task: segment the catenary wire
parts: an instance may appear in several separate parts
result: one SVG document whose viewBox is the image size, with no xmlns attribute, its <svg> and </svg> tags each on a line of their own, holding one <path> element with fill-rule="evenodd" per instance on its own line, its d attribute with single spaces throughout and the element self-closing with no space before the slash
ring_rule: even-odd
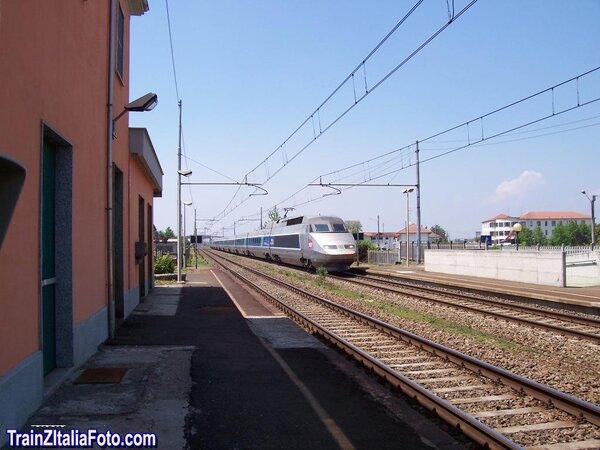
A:
<svg viewBox="0 0 600 450">
<path fill-rule="evenodd" d="M 400 63 L 396 66 L 374 85 L 371 89 L 367 91 L 327 126 L 320 131 L 319 134 L 315 134 L 311 140 L 299 150 L 280 167 L 272 173 L 268 171 L 266 179 L 261 183 L 264 185 L 288 165 L 292 162 L 320 137 L 340 120 L 367 96 L 380 86 L 433 40 L 443 31 L 460 17 L 479 0 L 473 0 L 427 39 L 422 44 Z M 278 151 L 301 129 L 310 121 L 312 120 L 315 114 L 319 114 L 320 110 L 360 68 L 365 64 L 366 60 L 372 56 L 404 21 L 413 13 L 423 0 L 419 0 L 413 7 L 401 20 L 390 33 L 386 36 L 342 83 L 298 126 L 290 136 L 253 169 L 244 175 L 245 180 L 254 172 L 262 166 L 267 167 L 268 160 Z M 225 217 L 238 207 L 246 202 L 248 198 L 241 200 L 232 210 L 227 210 L 236 198 L 232 198 L 224 209 L 214 217 L 219 221 Z M 234 196 L 235 197 L 239 191 L 239 189 Z"/>
</svg>

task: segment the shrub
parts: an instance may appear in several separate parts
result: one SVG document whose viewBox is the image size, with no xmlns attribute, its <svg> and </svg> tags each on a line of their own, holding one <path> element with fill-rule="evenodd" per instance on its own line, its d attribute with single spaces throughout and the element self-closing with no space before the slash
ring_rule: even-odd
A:
<svg viewBox="0 0 600 450">
<path fill-rule="evenodd" d="M 319 278 L 318 279 L 319 284 L 323 284 L 328 273 L 325 267 L 321 266 L 316 269 L 316 274 L 317 274 Z"/>
<path fill-rule="evenodd" d="M 362 262 L 367 260 L 368 250 L 373 250 L 377 249 L 377 246 L 372 242 L 368 240 L 359 240 L 358 242 L 357 240 L 357 245 L 359 254 L 359 258 Z"/>
<path fill-rule="evenodd" d="M 174 273 L 175 269 L 175 263 L 173 259 L 170 255 L 166 254 L 164 255 L 160 255 L 156 258 L 155 265 L 155 274 L 163 274 Z"/>
</svg>

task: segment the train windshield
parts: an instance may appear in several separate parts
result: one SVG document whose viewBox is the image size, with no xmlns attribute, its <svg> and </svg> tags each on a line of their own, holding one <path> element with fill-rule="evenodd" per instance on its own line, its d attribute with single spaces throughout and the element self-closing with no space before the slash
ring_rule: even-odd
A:
<svg viewBox="0 0 600 450">
<path fill-rule="evenodd" d="M 334 223 L 328 224 L 322 223 L 324 224 L 311 224 L 311 232 L 333 232 L 337 233 L 342 232 L 347 232 L 346 226 L 342 223 Z"/>
</svg>

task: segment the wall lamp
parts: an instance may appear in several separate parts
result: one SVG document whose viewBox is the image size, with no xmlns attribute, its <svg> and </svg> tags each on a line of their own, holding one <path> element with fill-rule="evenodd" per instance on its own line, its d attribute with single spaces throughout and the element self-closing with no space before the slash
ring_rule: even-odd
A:
<svg viewBox="0 0 600 450">
<path fill-rule="evenodd" d="M 131 111 L 134 112 L 140 112 L 151 111 L 158 103 L 158 99 L 157 94 L 151 92 L 125 105 L 123 111 L 113 119 L 113 139 L 117 138 L 116 137 L 116 122 L 126 113 Z"/>
</svg>

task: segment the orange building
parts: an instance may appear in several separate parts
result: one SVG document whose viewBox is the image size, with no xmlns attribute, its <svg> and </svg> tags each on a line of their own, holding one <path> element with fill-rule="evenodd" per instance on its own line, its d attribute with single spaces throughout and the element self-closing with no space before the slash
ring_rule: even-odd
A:
<svg viewBox="0 0 600 450">
<path fill-rule="evenodd" d="M 147 131 L 142 128 L 129 129 L 126 110 L 150 109 L 156 102 L 156 95 L 147 95 L 138 102 L 129 103 L 129 16 L 140 16 L 148 10 L 147 0 L 67 1 L 9 0 L 0 2 L 0 176 L 3 180 L 0 212 L 0 250 L 0 446 L 6 441 L 5 429 L 21 426 L 68 373 L 89 358 L 131 311 L 152 286 L 152 197 L 161 196 L 162 171 Z M 13 180 L 3 171 L 8 161 L 17 162 L 26 169 L 25 180 L 13 212 L 8 204 L 5 186 Z"/>
</svg>

